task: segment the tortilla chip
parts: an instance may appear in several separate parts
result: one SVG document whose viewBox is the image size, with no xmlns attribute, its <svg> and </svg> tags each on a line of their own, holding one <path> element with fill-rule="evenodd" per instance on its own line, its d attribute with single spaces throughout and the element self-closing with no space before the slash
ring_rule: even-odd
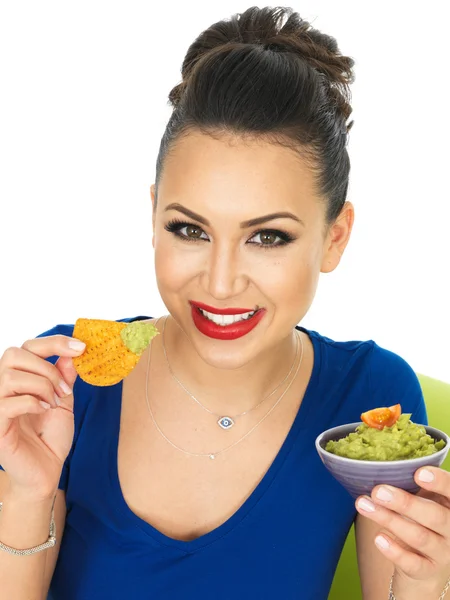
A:
<svg viewBox="0 0 450 600">
<path fill-rule="evenodd" d="M 137 322 L 127 323 L 106 320 L 81 318 L 76 321 L 73 333 L 73 337 L 80 340 L 86 344 L 86 348 L 82 355 L 72 358 L 77 373 L 83 381 L 96 386 L 109 386 L 118 383 L 130 373 L 138 363 L 144 348 L 149 343 L 151 338 L 159 333 L 153 324 Z M 128 348 L 125 342 L 130 336 L 123 335 L 131 325 L 134 332 L 138 331 L 144 335 L 145 342 L 140 344 L 138 352 L 134 352 Z"/>
</svg>

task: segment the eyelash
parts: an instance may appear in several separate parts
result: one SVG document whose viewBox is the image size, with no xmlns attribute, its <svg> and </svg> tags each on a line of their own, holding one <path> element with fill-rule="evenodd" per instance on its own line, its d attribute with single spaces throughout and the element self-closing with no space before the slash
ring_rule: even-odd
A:
<svg viewBox="0 0 450 600">
<path fill-rule="evenodd" d="M 283 241 L 273 244 L 252 243 L 266 250 L 273 248 L 284 246 L 294 241 L 296 238 L 286 232 L 272 229 L 261 229 L 253 233 L 252 237 L 262 233 L 267 233 L 274 234 Z M 174 219 L 167 223 L 164 228 L 180 238 L 184 241 L 190 242 L 203 241 L 208 241 L 202 238 L 191 238 L 180 233 L 180 230 L 185 227 L 190 226 L 194 227 L 203 231 L 202 228 L 193 223 L 191 223 Z"/>
</svg>

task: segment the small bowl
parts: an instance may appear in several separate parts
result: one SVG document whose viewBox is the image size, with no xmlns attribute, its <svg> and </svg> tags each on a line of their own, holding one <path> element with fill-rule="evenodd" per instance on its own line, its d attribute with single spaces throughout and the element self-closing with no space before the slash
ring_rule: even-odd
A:
<svg viewBox="0 0 450 600">
<path fill-rule="evenodd" d="M 331 473 L 355 499 L 361 495 L 371 495 L 373 487 L 379 484 L 388 484 L 416 494 L 420 489 L 414 481 L 414 474 L 419 467 L 430 466 L 439 467 L 445 459 L 450 449 L 450 438 L 446 433 L 429 426 L 424 426 L 428 434 L 436 441 L 445 440 L 446 444 L 444 448 L 429 456 L 410 459 L 386 461 L 379 461 L 359 460 L 339 456 L 325 450 L 326 443 L 331 440 L 336 441 L 355 431 L 360 422 L 335 427 L 327 430 L 317 437 L 315 443 L 317 451 L 324 465 Z"/>
</svg>

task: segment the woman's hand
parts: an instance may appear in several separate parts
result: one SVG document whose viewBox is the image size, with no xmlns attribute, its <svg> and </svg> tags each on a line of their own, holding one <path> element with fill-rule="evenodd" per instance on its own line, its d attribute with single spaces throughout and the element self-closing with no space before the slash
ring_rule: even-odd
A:
<svg viewBox="0 0 450 600">
<path fill-rule="evenodd" d="M 18 496 L 40 498 L 54 493 L 58 484 L 64 461 L 70 451 L 74 434 L 73 396 L 72 388 L 77 376 L 72 360 L 74 356 L 80 355 L 83 351 L 71 349 L 69 343 L 75 340 L 63 335 L 56 335 L 27 340 L 20 348 L 14 347 L 8 348 L 0 359 L 0 463 L 9 476 L 10 484 Z M 44 359 L 55 355 L 60 357 L 55 365 Z"/>
<path fill-rule="evenodd" d="M 356 506 L 359 513 L 383 527 L 383 532 L 375 538 L 375 542 L 381 553 L 395 565 L 395 584 L 394 591 L 400 595 L 421 590 L 431 598 L 438 598 L 450 574 L 450 473 L 434 466 L 419 469 L 415 474 L 415 481 L 422 489 L 415 495 L 390 485 L 379 485 L 372 490 L 371 497 L 362 496 L 357 499 Z"/>
</svg>

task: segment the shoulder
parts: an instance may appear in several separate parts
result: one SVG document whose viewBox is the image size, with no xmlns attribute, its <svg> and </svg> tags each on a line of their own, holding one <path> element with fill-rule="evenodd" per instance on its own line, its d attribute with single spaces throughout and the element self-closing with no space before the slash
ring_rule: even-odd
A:
<svg viewBox="0 0 450 600">
<path fill-rule="evenodd" d="M 414 369 L 405 358 L 394 352 L 380 346 L 374 342 L 370 367 L 370 386 L 374 397 L 386 398 L 386 403 L 379 406 L 401 404 L 403 413 L 411 413 L 411 418 L 414 422 L 426 425 L 428 421 L 422 387 L 418 376 Z"/>
<path fill-rule="evenodd" d="M 385 393 L 400 394 L 405 397 L 409 394 L 414 397 L 421 394 L 421 388 L 418 376 L 413 368 L 407 361 L 407 360 L 395 352 L 385 348 L 373 341 L 372 353 L 370 363 L 370 373 L 371 387 L 374 393 L 379 389 L 383 390 Z"/>
<path fill-rule="evenodd" d="M 318 359 L 321 363 L 321 373 L 326 376 L 334 394 L 342 393 L 346 399 L 346 406 L 355 406 L 355 410 L 363 412 L 379 406 L 389 406 L 400 403 L 402 407 L 402 412 L 412 414 L 412 420 L 419 423 L 428 424 L 423 394 L 418 376 L 408 361 L 397 353 L 381 346 L 372 339 L 364 340 L 337 341 L 314 331 L 309 332 L 319 351 Z"/>
<path fill-rule="evenodd" d="M 374 343 L 373 340 L 336 340 L 329 337 L 314 330 L 309 330 L 305 328 L 301 327 L 301 329 L 308 333 L 308 335 L 322 345 L 330 349 L 333 349 L 337 351 L 350 353 L 363 351 L 364 352 L 370 351 Z"/>
<path fill-rule="evenodd" d="M 307 333 L 313 343 L 315 355 L 314 359 L 320 370 L 321 375 L 326 375 L 329 381 L 348 380 L 356 380 L 360 381 L 367 377 L 366 373 L 369 367 L 374 344 L 373 340 L 353 340 L 339 341 L 313 330 L 302 329 Z"/>
<path fill-rule="evenodd" d="M 334 367 L 339 369 L 345 365 L 348 369 L 353 364 L 359 371 L 366 366 L 372 354 L 374 344 L 373 340 L 337 340 L 313 330 L 302 329 L 308 334 L 312 341 L 315 349 L 318 355 L 317 357 L 329 367 Z"/>
<path fill-rule="evenodd" d="M 341 355 L 344 360 L 348 359 L 350 355 L 359 357 L 363 362 L 371 376 L 377 378 L 381 374 L 392 382 L 391 375 L 397 379 L 417 381 L 417 376 L 413 368 L 403 357 L 391 350 L 385 348 L 376 343 L 373 339 L 365 340 L 360 340 L 338 341 L 314 331 L 310 331 L 306 330 L 311 337 L 316 340 L 321 347 L 327 352 L 329 356 L 336 358 Z"/>
<path fill-rule="evenodd" d="M 378 377 L 380 375 L 388 376 L 393 375 L 403 380 L 417 380 L 417 376 L 413 368 L 403 357 L 391 350 L 385 348 L 379 345 L 375 342 L 372 342 L 371 372 L 374 377 Z"/>
</svg>

